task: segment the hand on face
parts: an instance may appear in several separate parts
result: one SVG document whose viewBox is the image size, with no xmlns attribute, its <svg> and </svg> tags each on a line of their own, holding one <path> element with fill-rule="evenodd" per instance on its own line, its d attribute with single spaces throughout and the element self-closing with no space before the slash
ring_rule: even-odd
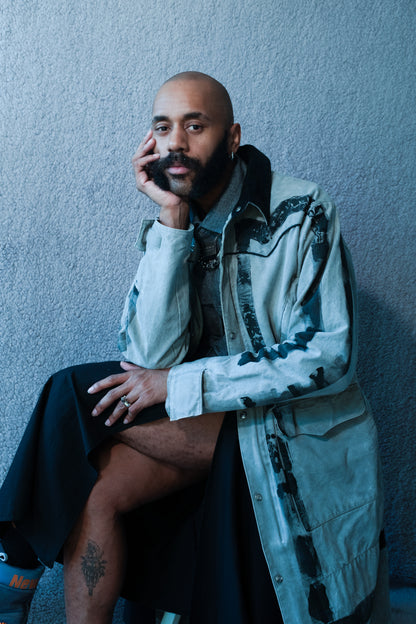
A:
<svg viewBox="0 0 416 624">
<path fill-rule="evenodd" d="M 164 190 L 157 185 L 149 175 L 150 165 L 160 159 L 160 154 L 154 154 L 153 150 L 156 144 L 156 140 L 152 136 L 152 130 L 149 130 L 133 157 L 132 162 L 135 174 L 137 189 L 145 194 L 161 207 L 159 219 L 161 223 L 167 226 L 182 229 L 187 229 L 189 221 L 189 207 L 186 201 L 182 198 L 168 190 Z"/>
<path fill-rule="evenodd" d="M 120 366 L 125 372 L 110 376 L 93 384 L 88 390 L 88 394 L 94 394 L 103 390 L 109 389 L 105 396 L 99 401 L 92 412 L 92 416 L 98 416 L 106 409 L 114 404 L 114 410 L 105 423 L 109 427 L 122 417 L 124 423 L 132 422 L 135 418 L 144 408 L 164 402 L 167 396 L 167 380 L 169 369 L 155 370 L 148 370 L 127 362 L 121 362 Z"/>
</svg>

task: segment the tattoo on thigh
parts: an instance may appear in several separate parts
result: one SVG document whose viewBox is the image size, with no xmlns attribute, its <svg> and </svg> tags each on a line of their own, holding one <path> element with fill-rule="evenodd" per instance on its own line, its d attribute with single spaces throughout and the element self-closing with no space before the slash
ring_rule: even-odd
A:
<svg viewBox="0 0 416 624">
<path fill-rule="evenodd" d="M 89 539 L 85 555 L 80 557 L 82 560 L 81 567 L 86 583 L 88 590 L 89 596 L 93 596 L 93 591 L 99 581 L 105 574 L 105 569 L 107 561 L 103 559 L 103 550 L 93 541 Z"/>
</svg>

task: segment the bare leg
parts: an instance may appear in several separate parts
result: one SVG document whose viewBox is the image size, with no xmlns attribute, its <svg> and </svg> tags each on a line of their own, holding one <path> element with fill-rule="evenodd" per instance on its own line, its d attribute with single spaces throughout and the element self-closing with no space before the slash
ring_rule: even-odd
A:
<svg viewBox="0 0 416 624">
<path fill-rule="evenodd" d="M 177 467 L 194 470 L 196 469 L 209 470 L 219 433 L 225 413 L 212 413 L 193 418 L 189 418 L 172 422 L 164 419 L 125 430 L 114 437 L 140 452 L 155 459 L 167 462 Z"/>
<path fill-rule="evenodd" d="M 64 569 L 67 624 L 111 624 L 113 610 L 121 588 L 125 563 L 125 548 L 121 517 L 125 513 L 147 502 L 157 499 L 202 479 L 207 473 L 211 462 L 223 415 L 205 415 L 180 424 L 162 420 L 130 429 L 117 436 L 118 438 L 99 451 L 97 458 L 99 476 L 84 509 L 65 546 L 64 553 Z"/>
</svg>

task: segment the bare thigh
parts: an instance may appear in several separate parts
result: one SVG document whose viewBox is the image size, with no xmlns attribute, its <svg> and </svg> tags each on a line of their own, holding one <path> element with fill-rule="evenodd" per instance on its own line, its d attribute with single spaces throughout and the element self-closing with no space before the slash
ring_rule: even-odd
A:
<svg viewBox="0 0 416 624">
<path fill-rule="evenodd" d="M 143 454 L 154 459 L 182 469 L 207 470 L 211 464 L 217 441 L 225 413 L 212 413 L 176 421 L 171 421 L 167 418 L 132 427 L 122 432 L 115 434 L 115 438 Z"/>
<path fill-rule="evenodd" d="M 97 529 L 102 522 L 107 523 L 108 517 L 113 518 L 119 514 L 124 514 L 144 504 L 161 498 L 171 493 L 186 487 L 205 478 L 207 474 L 207 469 L 186 469 L 151 457 L 137 451 L 129 445 L 114 439 L 105 442 L 94 455 L 93 461 L 98 471 L 98 478 L 89 496 L 83 515 L 92 518 L 93 525 Z M 79 540 L 78 534 L 75 541 Z"/>
</svg>

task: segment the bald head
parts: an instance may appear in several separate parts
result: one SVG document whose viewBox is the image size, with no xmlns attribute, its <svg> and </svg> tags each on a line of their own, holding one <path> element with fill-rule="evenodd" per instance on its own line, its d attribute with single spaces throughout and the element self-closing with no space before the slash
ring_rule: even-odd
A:
<svg viewBox="0 0 416 624">
<path fill-rule="evenodd" d="M 223 119 L 224 125 L 228 129 L 234 122 L 234 118 L 233 109 L 230 97 L 227 91 L 223 85 L 215 79 L 208 75 L 200 72 L 192 71 L 187 71 L 176 74 L 164 82 L 156 97 L 161 93 L 165 86 L 171 83 L 183 83 L 194 84 L 195 89 L 204 93 L 204 96 L 209 98 L 211 102 L 219 112 Z M 181 86 L 178 84 L 178 89 Z"/>
</svg>

